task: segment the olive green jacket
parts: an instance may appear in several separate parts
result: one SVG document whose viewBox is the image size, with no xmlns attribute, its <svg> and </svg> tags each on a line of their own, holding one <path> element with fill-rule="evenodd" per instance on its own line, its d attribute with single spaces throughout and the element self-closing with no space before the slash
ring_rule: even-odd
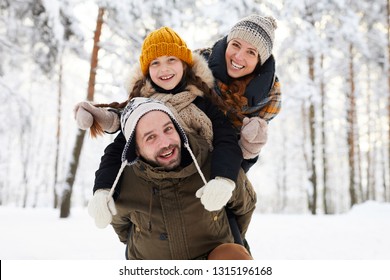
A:
<svg viewBox="0 0 390 280">
<path fill-rule="evenodd" d="M 234 242 L 230 229 L 225 210 L 210 212 L 205 210 L 199 199 L 195 197 L 196 191 L 204 185 L 204 184 L 194 162 L 178 171 L 164 171 L 158 168 L 154 168 L 142 161 L 138 161 L 135 165 L 126 167 L 122 175 L 120 196 L 116 202 L 118 213 L 114 216 L 112 225 L 120 240 L 127 245 L 127 258 L 132 259 L 181 259 L 185 260 L 204 257 L 219 244 Z M 256 205 L 256 193 L 242 169 L 239 174 L 233 195 L 227 206 L 235 213 L 242 236 L 244 238 Z M 210 178 L 210 167 L 211 157 L 206 141 L 196 136 L 188 135 L 191 148 L 206 179 Z"/>
</svg>

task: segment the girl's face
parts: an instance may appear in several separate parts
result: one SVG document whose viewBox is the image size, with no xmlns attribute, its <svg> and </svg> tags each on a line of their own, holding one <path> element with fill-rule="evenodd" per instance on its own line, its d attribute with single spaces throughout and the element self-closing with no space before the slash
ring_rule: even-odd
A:
<svg viewBox="0 0 390 280">
<path fill-rule="evenodd" d="M 225 58 L 227 67 L 227 72 L 230 77 L 235 78 L 239 78 L 249 74 L 253 72 L 255 68 L 259 61 L 259 55 L 257 49 L 252 45 L 243 40 L 237 38 L 231 40 L 228 44 L 225 54 Z"/>
<path fill-rule="evenodd" d="M 170 90 L 176 87 L 182 79 L 184 71 L 184 65 L 182 61 L 178 58 L 174 56 L 160 56 L 150 62 L 149 68 L 149 74 L 153 82 L 158 86 L 166 90 Z"/>
</svg>

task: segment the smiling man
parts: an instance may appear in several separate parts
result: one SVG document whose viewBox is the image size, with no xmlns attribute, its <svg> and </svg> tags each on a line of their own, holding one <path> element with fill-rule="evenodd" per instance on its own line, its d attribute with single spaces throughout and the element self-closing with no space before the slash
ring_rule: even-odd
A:
<svg viewBox="0 0 390 280">
<path fill-rule="evenodd" d="M 154 167 L 161 167 L 167 171 L 175 169 L 180 165 L 181 157 L 180 153 L 181 145 L 181 140 L 170 118 L 165 112 L 157 111 L 151 111 L 143 116 L 139 121 L 136 130 L 136 150 L 140 157 Z M 157 119 L 161 122 L 161 126 L 155 126 L 154 124 Z"/>
<path fill-rule="evenodd" d="M 133 98 L 126 107 L 121 118 L 121 127 L 127 141 L 122 156 L 123 163 L 116 180 L 110 191 L 106 189 L 96 191 L 104 195 L 114 215 L 111 223 L 120 240 L 127 245 L 126 253 L 127 259 L 253 259 L 243 245 L 235 244 L 225 209 L 210 212 L 204 208 L 199 199 L 199 191 L 210 177 L 211 156 L 206 139 L 195 134 L 185 134 L 175 114 L 161 102 L 146 98 Z M 242 169 L 237 180 L 237 185 L 227 206 L 236 216 L 241 236 L 245 237 L 256 203 L 256 195 L 251 184 Z M 117 180 L 122 175 L 119 185 L 121 193 L 115 204 L 111 197 L 115 190 Z"/>
</svg>

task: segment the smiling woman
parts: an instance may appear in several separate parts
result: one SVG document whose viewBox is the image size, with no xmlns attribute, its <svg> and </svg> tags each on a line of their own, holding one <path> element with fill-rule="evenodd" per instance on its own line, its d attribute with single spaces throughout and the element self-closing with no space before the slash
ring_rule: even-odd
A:
<svg viewBox="0 0 390 280">
<path fill-rule="evenodd" d="M 272 54 L 274 42 L 275 32 L 277 25 L 276 20 L 271 17 L 264 17 L 257 15 L 250 15 L 237 22 L 231 29 L 228 35 L 216 42 L 214 46 L 210 49 L 206 49 L 201 51 L 204 55 L 208 57 L 208 64 L 218 82 L 218 87 L 214 88 L 223 101 L 221 101 L 225 106 L 223 109 L 237 129 L 245 129 L 243 119 L 248 118 L 252 125 L 258 121 L 258 128 L 263 131 L 265 125 L 279 113 L 280 109 L 281 97 L 280 86 L 277 78 L 275 74 L 275 61 Z M 241 141 L 241 147 L 243 148 L 244 158 L 248 160 L 252 160 L 252 165 L 256 160 L 260 150 L 255 150 L 245 142 Z M 249 170 L 250 164 L 244 169 Z M 241 130 L 241 138 L 243 135 Z"/>
</svg>

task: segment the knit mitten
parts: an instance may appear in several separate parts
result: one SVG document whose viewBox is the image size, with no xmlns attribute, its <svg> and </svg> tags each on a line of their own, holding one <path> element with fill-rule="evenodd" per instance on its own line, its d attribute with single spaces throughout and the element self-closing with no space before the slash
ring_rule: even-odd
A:
<svg viewBox="0 0 390 280">
<path fill-rule="evenodd" d="M 231 180 L 223 177 L 217 177 L 209 181 L 206 185 L 199 189 L 196 193 L 196 197 L 200 199 L 206 210 L 211 211 L 216 211 L 222 209 L 227 203 L 230 199 L 233 191 L 235 187 L 235 183 Z"/>
<path fill-rule="evenodd" d="M 113 133 L 117 131 L 120 127 L 120 121 L 118 115 L 114 112 L 110 111 L 105 108 L 95 107 L 92 102 L 84 101 L 77 104 L 74 109 L 75 114 L 75 118 L 77 122 L 79 128 L 85 130 L 91 127 L 94 120 L 100 125 L 103 130 L 109 133 Z"/>
<path fill-rule="evenodd" d="M 112 216 L 117 213 L 114 201 L 112 197 L 109 193 L 109 189 L 98 189 L 94 194 L 92 198 L 88 204 L 88 212 L 90 216 L 94 218 L 96 226 L 99 228 L 104 228 L 112 222 Z"/>
<path fill-rule="evenodd" d="M 267 141 L 268 129 L 268 125 L 266 121 L 261 118 L 257 117 L 250 118 L 244 118 L 243 123 L 241 130 L 241 134 L 239 144 L 242 150 L 244 159 L 249 159 L 254 158 L 259 155 L 260 151 Z"/>
</svg>

